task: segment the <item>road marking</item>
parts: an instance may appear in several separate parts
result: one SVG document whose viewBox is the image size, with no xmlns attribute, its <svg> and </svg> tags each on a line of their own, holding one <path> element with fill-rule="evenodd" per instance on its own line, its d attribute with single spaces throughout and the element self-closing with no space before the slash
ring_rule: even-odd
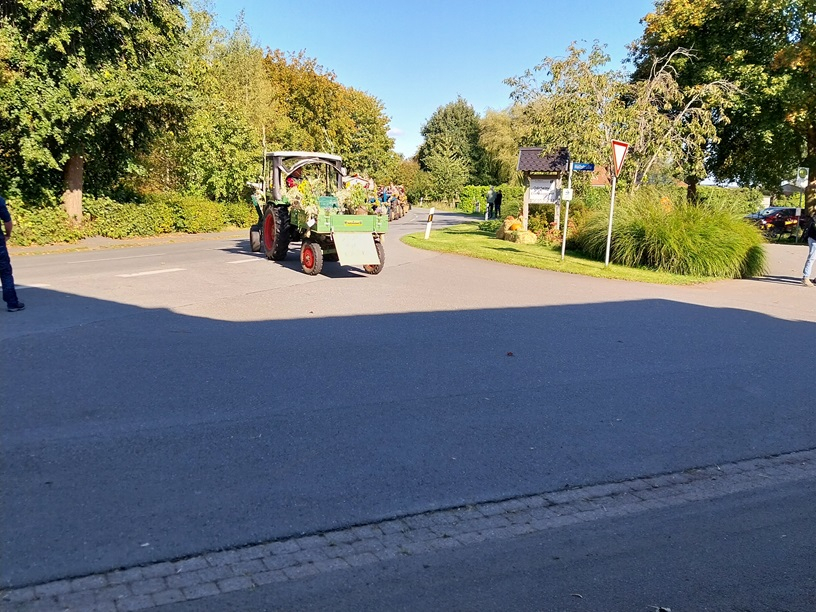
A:
<svg viewBox="0 0 816 612">
<path fill-rule="evenodd" d="M 125 278 L 153 275 L 174 272 L 183 271 L 187 269 L 175 268 L 165 269 L 155 270 L 129 274 L 123 274 L 117 275 L 118 277 Z"/>
<path fill-rule="evenodd" d="M 142 255 L 137 255 L 124 257 L 102 258 L 94 259 L 78 260 L 67 262 L 71 264 L 82 263 L 93 263 L 105 261 L 115 261 L 132 259 L 141 258 L 156 257 L 165 255 L 165 253 L 156 253 L 158 254 Z"/>
<path fill-rule="evenodd" d="M 580 523 L 629 516 L 656 509 L 669 508 L 793 482 L 811 486 L 816 477 L 816 448 L 792 453 L 685 470 L 679 472 L 606 483 L 406 515 L 373 523 L 307 534 L 139 566 L 3 590 L 0 601 L 15 604 L 15 611 L 71 608 L 79 597 L 95 598 L 98 609 L 135 609 L 203 598 L 239 590 L 249 590 L 273 583 L 292 582 L 311 576 L 418 555 L 431 555 L 437 551 L 467 547 L 478 543 L 505 540 Z"/>
<path fill-rule="evenodd" d="M 48 284 L 29 284 L 27 285 L 17 285 L 16 288 L 18 290 L 28 289 L 35 288 L 44 288 L 52 286 Z"/>
<path fill-rule="evenodd" d="M 249 257 L 251 258 L 246 258 L 239 260 L 231 261 L 225 263 L 229 264 L 241 264 L 259 261 L 262 261 L 266 258 L 258 257 Z"/>
</svg>

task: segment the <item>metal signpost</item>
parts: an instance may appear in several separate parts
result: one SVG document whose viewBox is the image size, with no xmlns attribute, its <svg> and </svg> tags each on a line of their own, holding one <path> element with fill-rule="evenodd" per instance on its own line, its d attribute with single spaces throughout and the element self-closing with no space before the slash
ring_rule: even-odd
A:
<svg viewBox="0 0 816 612">
<path fill-rule="evenodd" d="M 561 260 L 563 261 L 565 257 L 565 251 L 567 236 L 569 210 L 570 202 L 573 198 L 573 191 L 571 185 L 571 180 L 573 171 L 594 171 L 594 164 L 588 163 L 570 162 L 569 166 L 568 183 L 568 189 L 562 190 L 561 199 L 566 202 L 565 214 L 562 239 Z"/>
<path fill-rule="evenodd" d="M 805 189 L 807 188 L 809 176 L 809 168 L 805 167 L 797 167 L 797 174 L 795 180 L 795 185 L 800 188 L 801 188 L 799 208 L 803 208 L 803 198 Z"/>
<path fill-rule="evenodd" d="M 613 168 L 612 181 L 612 187 L 608 231 L 605 261 L 605 267 L 608 267 L 610 259 L 611 238 L 613 219 L 617 177 L 619 174 L 629 146 L 629 144 L 624 142 L 613 140 L 612 145 Z"/>
</svg>

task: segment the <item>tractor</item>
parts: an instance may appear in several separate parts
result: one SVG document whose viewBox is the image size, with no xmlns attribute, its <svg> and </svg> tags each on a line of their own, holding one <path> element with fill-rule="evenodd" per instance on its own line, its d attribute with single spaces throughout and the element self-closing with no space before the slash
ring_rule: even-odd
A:
<svg viewBox="0 0 816 612">
<path fill-rule="evenodd" d="M 344 188 L 343 178 L 347 175 L 340 156 L 326 153 L 294 151 L 265 152 L 263 159 L 263 172 L 260 182 L 247 184 L 254 189 L 251 198 L 258 215 L 258 223 L 250 228 L 250 245 L 253 252 L 263 251 L 269 260 L 282 261 L 288 256 L 290 243 L 300 242 L 300 260 L 303 272 L 310 275 L 320 274 L 325 261 L 338 261 L 342 265 L 361 266 L 366 273 L 374 275 L 382 270 L 385 259 L 383 240 L 388 227 L 388 218 L 383 208 L 374 208 L 362 187 Z"/>
</svg>

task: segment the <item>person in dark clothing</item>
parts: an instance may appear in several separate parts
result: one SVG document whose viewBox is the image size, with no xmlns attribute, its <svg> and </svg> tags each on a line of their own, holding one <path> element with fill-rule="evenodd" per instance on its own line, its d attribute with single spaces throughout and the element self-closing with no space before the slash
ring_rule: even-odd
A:
<svg viewBox="0 0 816 612">
<path fill-rule="evenodd" d="M 25 306 L 17 298 L 9 255 L 6 243 L 6 239 L 10 237 L 12 233 L 13 223 L 4 198 L 0 195 L 0 220 L 2 220 L 4 225 L 4 231 L 0 233 L 0 281 L 2 285 L 2 296 L 9 312 L 14 312 L 23 310 Z"/>
<path fill-rule="evenodd" d="M 814 281 L 810 277 L 814 263 L 816 260 L 816 211 L 811 216 L 810 222 L 807 228 L 807 233 L 806 233 L 809 250 L 803 271 L 803 285 L 810 287 L 814 286 Z"/>
<path fill-rule="evenodd" d="M 487 211 L 487 218 L 491 220 L 494 216 L 495 210 L 495 203 L 496 193 L 492 185 L 491 185 L 486 195 Z"/>
<path fill-rule="evenodd" d="M 501 218 L 502 192 L 501 190 L 497 190 L 494 202 L 494 218 L 499 219 Z"/>
</svg>

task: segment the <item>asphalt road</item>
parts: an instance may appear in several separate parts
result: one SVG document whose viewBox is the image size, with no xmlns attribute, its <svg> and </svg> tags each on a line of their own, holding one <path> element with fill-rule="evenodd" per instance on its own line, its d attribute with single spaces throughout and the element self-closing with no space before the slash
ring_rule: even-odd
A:
<svg viewBox="0 0 816 612">
<path fill-rule="evenodd" d="M 302 275 L 295 255 L 281 265 L 249 252 L 245 235 L 231 234 L 126 248 L 12 257 L 26 312 L 1 314 L 0 333 L 4 383 L 0 438 L 0 585 L 19 587 L 427 511 L 816 448 L 812 363 L 816 363 L 816 292 L 795 284 L 796 249 L 783 252 L 768 278 L 677 288 L 581 277 L 526 269 L 411 249 L 396 240 L 400 234 L 424 229 L 425 213 L 417 211 L 391 225 L 384 272 L 374 277 L 329 263 L 318 278 Z M 797 568 L 785 574 L 792 585 L 813 569 L 813 532 L 801 512 L 814 504 L 812 481 L 804 491 L 768 491 L 759 499 L 730 499 L 696 521 L 715 530 L 743 509 L 756 522 L 784 503 L 795 531 Z M 721 556 L 748 554 L 739 539 L 696 560 L 688 547 L 680 552 L 693 575 Z M 453 581 L 469 592 L 460 560 L 441 558 L 440 590 Z M 479 552 L 482 573 L 525 549 L 522 544 Z M 609 554 L 581 571 L 615 577 Z M 739 568 L 731 570 L 722 602 L 740 588 Z M 668 523 L 657 517 L 641 527 L 659 535 Z M 756 564 L 778 562 L 778 556 L 754 550 Z M 694 523 L 676 528 L 693 547 Z M 424 573 L 407 565 L 403 578 L 419 581 Z M 618 546 L 601 525 L 599 545 Z M 348 602 L 365 601 L 365 594 L 342 591 Z M 461 609 L 495 608 L 487 598 Z M 498 573 L 508 593 L 517 592 L 506 573 Z M 437 224 L 457 221 L 437 214 Z"/>
</svg>

